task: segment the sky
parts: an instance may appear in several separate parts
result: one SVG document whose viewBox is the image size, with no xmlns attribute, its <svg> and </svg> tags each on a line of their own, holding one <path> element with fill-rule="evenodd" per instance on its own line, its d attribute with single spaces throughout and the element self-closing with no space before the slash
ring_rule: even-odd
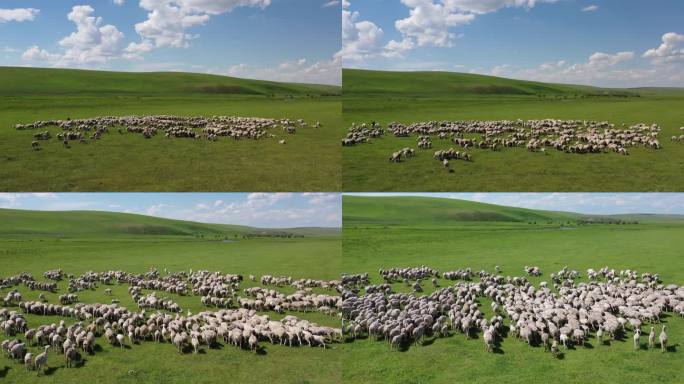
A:
<svg viewBox="0 0 684 384">
<path fill-rule="evenodd" d="M 210 223 L 233 224 L 269 228 L 317 227 L 341 227 L 341 195 L 336 193 L 0 193 L 0 208 L 54 211 L 87 210 L 133 213 L 159 217 Z"/>
<path fill-rule="evenodd" d="M 614 87 L 664 86 L 684 86 L 684 0 L 645 1 L 641 0 L 343 0 L 341 57 L 344 67 L 389 70 L 436 70 L 478 73 L 520 79 Z"/>
<path fill-rule="evenodd" d="M 421 196 L 460 199 L 507 206 L 534 209 L 573 212 L 585 214 L 622 214 L 633 213 L 670 214 L 684 214 L 684 193 L 351 193 L 348 195 L 375 196 Z"/>
<path fill-rule="evenodd" d="M 181 71 L 218 74 L 279 81 L 336 84 L 341 84 L 340 56 L 336 56 L 341 47 L 340 0 L 0 0 L 0 66 L 58 67 L 128 71 Z"/>
</svg>

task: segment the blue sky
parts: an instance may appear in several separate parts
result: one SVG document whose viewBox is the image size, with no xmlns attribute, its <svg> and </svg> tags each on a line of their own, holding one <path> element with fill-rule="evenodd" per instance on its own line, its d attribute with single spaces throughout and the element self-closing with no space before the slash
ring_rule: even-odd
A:
<svg viewBox="0 0 684 384">
<path fill-rule="evenodd" d="M 161 217 L 212 223 L 235 224 L 269 228 L 286 228 L 312 226 L 321 227 L 341 227 L 341 195 L 336 193 L 0 193 L 0 208 L 57 211 L 80 210 L 90 210 L 132 213 Z"/>
<path fill-rule="evenodd" d="M 684 0 L 643 1 L 639 0 L 343 0 L 343 67 L 395 70 L 440 70 L 478 73 L 533 80 L 621 87 L 648 86 L 684 86 Z"/>
<path fill-rule="evenodd" d="M 377 196 L 422 196 L 461 199 L 508 206 L 535 209 L 574 212 L 588 214 L 614 214 L 637 213 L 684 214 L 684 193 L 351 193 L 348 195 Z"/>
<path fill-rule="evenodd" d="M 287 81 L 340 84 L 340 58 L 334 56 L 340 49 L 340 0 L 35 0 L 1 0 L 0 5 L 0 66 L 18 66 L 67 67 L 132 71 L 188 71 Z"/>
</svg>

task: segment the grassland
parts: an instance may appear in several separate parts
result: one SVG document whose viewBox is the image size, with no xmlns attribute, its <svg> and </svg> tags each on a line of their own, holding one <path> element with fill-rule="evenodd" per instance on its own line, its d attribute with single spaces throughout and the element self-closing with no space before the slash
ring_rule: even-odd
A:
<svg viewBox="0 0 684 384">
<path fill-rule="evenodd" d="M 374 282 L 381 282 L 377 268 L 421 266 L 426 265 L 444 271 L 468 267 L 493 271 L 495 265 L 500 265 L 505 275 L 522 276 L 524 265 L 539 265 L 544 275 L 540 278 L 531 278 L 535 284 L 566 265 L 579 271 L 606 266 L 618 269 L 627 268 L 660 273 L 663 282 L 681 284 L 684 280 L 684 265 L 680 251 L 684 245 L 684 218 L 675 216 L 642 215 L 629 217 L 640 220 L 639 224 L 622 225 L 612 224 L 576 225 L 585 215 L 520 209 L 452 200 L 411 197 L 370 197 L 344 196 L 343 260 L 341 269 L 350 273 L 369 272 Z M 682 383 L 684 379 L 681 367 L 684 362 L 682 343 L 684 336 L 684 320 L 667 315 L 665 319 L 675 352 L 664 354 L 652 351 L 633 351 L 631 341 L 615 341 L 609 346 L 599 346 L 591 339 L 592 347 L 566 351 L 562 360 L 554 359 L 540 348 L 533 348 L 513 338 L 505 338 L 501 345 L 502 353 L 489 354 L 484 351 L 481 339 L 466 340 L 461 334 L 441 339 L 428 339 L 423 346 L 413 346 L 404 352 L 391 351 L 386 343 L 369 340 L 357 340 L 346 345 L 343 357 L 343 380 L 352 383 L 450 383 L 457 382 L 480 383 L 574 383 L 582 381 L 613 383 Z M 482 307 L 488 317 L 492 315 L 487 300 L 481 300 Z M 393 284 L 394 291 L 408 291 L 404 284 Z M 426 284 L 426 294 L 434 290 Z"/>
<path fill-rule="evenodd" d="M 100 271 L 115 269 L 143 273 L 153 267 L 175 271 L 197 269 L 219 270 L 225 273 L 290 275 L 299 278 L 335 279 L 339 277 L 341 260 L 341 240 L 335 230 L 310 228 L 277 231 L 237 226 L 209 225 L 132 215 L 88 212 L 53 213 L 0 210 L 0 276 L 6 276 L 23 271 L 30 272 L 40 281 L 45 270 L 62 267 L 66 273 L 80 274 L 89 270 Z M 341 362 L 342 346 L 338 344 L 324 350 L 320 348 L 291 348 L 266 344 L 264 354 L 257 354 L 227 346 L 217 349 L 205 349 L 203 353 L 179 355 L 172 345 L 147 342 L 122 350 L 98 338 L 99 349 L 93 356 L 85 355 L 85 363 L 79 368 L 64 368 L 64 360 L 56 353 L 50 353 L 48 375 L 39 378 L 3 356 L 0 360 L 0 380 L 9 383 L 65 383 L 90 381 L 101 383 L 214 383 L 228 380 L 243 383 L 262 383 L 270 380 L 285 383 L 338 383 L 341 379 Z M 164 293 L 182 306 L 183 311 L 189 310 L 196 313 L 205 309 L 196 296 L 180 296 Z M 89 303 L 109 303 L 112 297 L 106 296 L 102 289 L 79 292 L 79 301 Z M 242 239 L 242 234 L 256 232 L 293 232 L 305 237 Z M 137 309 L 124 285 L 112 285 L 113 297 L 120 299 L 122 305 Z M 295 313 L 300 317 L 331 326 L 340 326 L 334 317 L 316 313 Z M 59 321 L 57 317 L 26 316 L 31 327 Z M 61 282 L 58 294 L 47 294 L 48 302 L 57 303 L 57 295 L 66 291 L 66 282 Z M 18 287 L 26 299 L 37 299 L 38 292 Z M 294 288 L 283 288 L 285 292 L 292 293 Z M 275 319 L 283 315 L 270 313 Z M 5 223 L 11 220 L 17 227 Z M 242 287 L 254 284 L 246 281 Z"/>
<path fill-rule="evenodd" d="M 341 126 L 339 88 L 330 86 L 280 83 L 187 73 L 125 73 L 71 70 L 0 67 L 0 152 L 0 191 L 227 191 L 340 190 L 340 156 L 337 140 Z M 31 151 L 32 132 L 14 130 L 15 124 L 44 120 L 119 115 L 169 114 L 183 116 L 233 115 L 277 118 L 304 119 L 310 122 L 321 121 L 321 129 L 300 129 L 296 135 L 287 137 L 287 145 L 278 145 L 277 140 L 198 142 L 191 140 L 165 140 L 161 134 L 147 141 L 138 135 L 106 135 L 97 142 L 64 148 L 54 139 L 43 144 L 41 151 Z M 53 138 L 58 130 L 52 129 Z"/>
<path fill-rule="evenodd" d="M 342 148 L 343 190 L 348 191 L 678 191 L 684 190 L 684 178 L 680 175 L 684 165 L 684 144 L 670 142 L 671 135 L 680 134 L 684 121 L 684 90 L 674 88 L 607 89 L 591 87 L 530 82 L 478 75 L 438 72 L 388 72 L 343 69 L 343 112 L 344 128 L 339 132 L 342 138 L 351 123 L 378 121 L 385 126 L 391 122 L 406 123 L 437 120 L 561 119 L 606 120 L 615 124 L 658 123 L 662 129 L 660 139 L 663 149 L 655 151 L 642 148 L 630 149 L 631 156 L 624 157 L 613 154 L 573 155 L 549 150 L 546 155 L 530 153 L 524 148 L 510 148 L 499 151 L 472 150 L 473 163 L 457 162 L 453 173 L 448 173 L 430 156 L 420 151 L 415 158 L 400 164 L 386 162 L 390 153 L 406 146 L 416 148 L 415 137 L 399 138 L 388 136 L 373 140 L 371 144 Z M 450 143 L 434 139 L 433 150 L 450 148 Z"/>
</svg>

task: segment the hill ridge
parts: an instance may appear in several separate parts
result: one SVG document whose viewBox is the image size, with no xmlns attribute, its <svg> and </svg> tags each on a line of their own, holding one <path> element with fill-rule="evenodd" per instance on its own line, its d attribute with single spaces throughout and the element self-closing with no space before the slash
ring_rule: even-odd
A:
<svg viewBox="0 0 684 384">
<path fill-rule="evenodd" d="M 91 210 L 76 210 L 50 211 L 15 209 L 0 208 L 0 235 L 21 235 L 34 234 L 65 236 L 88 234 L 126 235 L 203 236 L 223 237 L 228 236 L 265 236 L 294 237 L 333 236 L 340 231 L 339 228 L 317 227 L 273 228 L 263 228 L 240 225 L 205 223 L 193 221 L 164 218 L 135 213 L 127 213 Z"/>
<path fill-rule="evenodd" d="M 229 95 L 252 96 L 335 96 L 341 94 L 341 88 L 333 85 L 293 83 L 248 79 L 211 74 L 184 72 L 128 72 L 58 68 L 0 67 L 0 82 L 3 86 L 0 90 L 0 96 L 65 96 L 70 95 L 147 96 Z"/>
</svg>

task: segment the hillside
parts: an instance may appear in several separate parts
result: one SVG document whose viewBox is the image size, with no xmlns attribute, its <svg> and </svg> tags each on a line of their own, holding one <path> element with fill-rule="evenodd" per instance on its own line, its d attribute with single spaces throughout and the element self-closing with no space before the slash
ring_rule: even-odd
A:
<svg viewBox="0 0 684 384">
<path fill-rule="evenodd" d="M 40 235 L 64 237 L 101 235 L 106 236 L 132 235 L 194 236 L 198 235 L 209 236 L 286 236 L 291 235 L 311 237 L 320 236 L 333 236 L 339 234 L 339 228 L 305 228 L 277 229 L 257 228 L 237 225 L 211 224 L 168 219 L 135 214 L 93 211 L 37 211 L 6 209 L 0 209 L 0 236 L 23 235 Z"/>
<path fill-rule="evenodd" d="M 680 224 L 684 222 L 684 215 L 636 214 L 612 215 L 586 215 L 577 213 L 537 210 L 504 206 L 457 199 L 409 196 L 405 197 L 373 197 L 344 195 L 343 199 L 344 225 L 372 224 L 385 225 L 445 225 L 451 223 L 484 222 L 499 222 L 522 223 L 536 222 L 540 224 L 551 222 L 558 224 L 566 222 L 601 223 L 620 221 L 647 223 L 675 223 Z"/>
<path fill-rule="evenodd" d="M 450 223 L 483 221 L 492 222 L 524 222 L 537 221 L 542 222 L 575 220 L 582 215 L 571 213 L 534 210 L 510 207 L 453 199 L 409 196 L 405 197 L 380 197 L 352 196 L 344 195 L 343 199 L 344 225 L 353 224 L 433 224 L 437 225 Z"/>
<path fill-rule="evenodd" d="M 475 74 L 451 72 L 404 72 L 343 69 L 344 96 L 351 96 L 439 97 L 454 96 L 481 96 L 496 95 L 562 97 L 591 97 L 606 96 L 635 97 L 640 95 L 640 91 L 636 89 L 610 89 L 576 85 L 556 84 L 518 80 Z M 649 88 L 648 94 L 656 94 L 660 91 L 655 88 Z M 677 92 L 675 88 L 667 92 Z"/>
<path fill-rule="evenodd" d="M 216 75 L 174 72 L 154 72 L 144 73 L 93 71 L 85 70 L 36 68 L 0 67 L 0 96 L 164 96 L 217 95 L 305 96 L 340 95 L 340 87 L 325 85 L 285 83 L 236 78 Z"/>
</svg>

